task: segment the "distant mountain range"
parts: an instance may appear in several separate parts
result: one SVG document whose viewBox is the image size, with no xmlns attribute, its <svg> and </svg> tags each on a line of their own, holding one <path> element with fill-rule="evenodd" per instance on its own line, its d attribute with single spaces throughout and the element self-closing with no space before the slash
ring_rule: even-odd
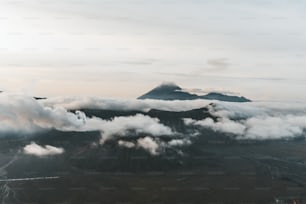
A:
<svg viewBox="0 0 306 204">
<path fill-rule="evenodd" d="M 143 95 L 137 98 L 138 99 L 144 99 L 165 100 L 193 100 L 198 99 L 215 100 L 231 102 L 251 102 L 251 100 L 246 98 L 242 96 L 234 96 L 216 92 L 211 92 L 205 95 L 201 95 L 193 94 L 183 90 L 182 88 L 177 85 L 173 83 L 164 83 L 162 84 Z M 47 99 L 46 97 L 32 97 L 37 100 L 42 100 Z M 4 93 L 1 90 L 0 93 Z"/>
<path fill-rule="evenodd" d="M 251 100 L 244 97 L 236 96 L 226 95 L 222 93 L 215 92 L 211 92 L 205 95 L 200 95 L 189 93 L 185 91 L 180 87 L 175 84 L 171 83 L 166 83 L 168 84 L 163 84 L 153 89 L 147 93 L 137 98 L 140 99 L 145 99 L 166 100 L 193 100 L 198 99 L 215 100 L 231 102 L 251 102 Z"/>
</svg>

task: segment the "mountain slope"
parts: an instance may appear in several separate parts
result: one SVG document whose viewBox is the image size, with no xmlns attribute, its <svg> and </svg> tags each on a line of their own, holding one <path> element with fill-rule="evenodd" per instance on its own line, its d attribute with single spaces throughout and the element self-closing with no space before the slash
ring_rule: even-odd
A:
<svg viewBox="0 0 306 204">
<path fill-rule="evenodd" d="M 178 86 L 174 84 L 163 84 L 159 86 L 158 86 L 142 96 L 141 96 L 137 99 L 149 99 L 168 100 L 191 100 L 196 99 L 199 97 L 197 95 L 188 93 L 187 92 L 183 92 L 181 88 Z"/>
<path fill-rule="evenodd" d="M 202 96 L 200 96 L 202 99 L 213 100 L 225 101 L 230 102 L 250 102 L 252 101 L 248 99 L 242 96 L 243 97 L 235 96 L 231 96 L 219 93 L 211 92 L 206 95 Z"/>
<path fill-rule="evenodd" d="M 171 83 L 167 83 L 169 84 L 163 84 L 155 88 L 143 95 L 137 98 L 140 99 L 146 99 L 167 100 L 193 100 L 198 99 L 215 100 L 233 102 L 249 102 L 252 101 L 244 97 L 235 96 L 231 96 L 220 93 L 212 92 L 205 95 L 199 95 L 193 94 L 186 92 L 180 87 L 175 84 Z"/>
</svg>

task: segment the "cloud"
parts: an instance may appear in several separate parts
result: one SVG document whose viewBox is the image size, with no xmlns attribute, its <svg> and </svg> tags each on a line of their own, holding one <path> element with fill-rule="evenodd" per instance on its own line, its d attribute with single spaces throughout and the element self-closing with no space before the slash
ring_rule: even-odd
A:
<svg viewBox="0 0 306 204">
<path fill-rule="evenodd" d="M 83 121 L 80 119 L 78 114 L 74 114 L 69 112 L 65 109 L 61 107 L 52 108 L 46 107 L 39 103 L 31 97 L 14 95 L 8 95 L 2 93 L 0 96 L 0 113 L 1 111 L 0 120 L 0 133 L 12 132 L 15 133 L 33 133 L 47 129 L 54 129 L 66 131 L 74 129 L 78 129 L 79 127 L 83 126 Z"/>
<path fill-rule="evenodd" d="M 167 144 L 168 146 L 172 147 L 181 146 L 185 146 L 190 145 L 193 143 L 188 139 L 172 139 L 174 140 L 170 140 Z"/>
<path fill-rule="evenodd" d="M 136 145 L 132 142 L 125 141 L 121 140 L 119 140 L 118 143 L 118 145 L 123 147 L 130 148 L 134 148 Z"/>
<path fill-rule="evenodd" d="M 209 67 L 209 68 L 205 70 L 207 71 L 223 71 L 227 69 L 230 64 L 228 63 L 228 59 L 226 58 L 218 58 L 214 59 L 211 59 L 207 61 L 207 63 Z"/>
<path fill-rule="evenodd" d="M 145 116 L 141 114 L 136 114 L 138 115 L 127 117 L 116 117 L 112 120 L 101 123 L 101 138 L 100 143 L 102 144 L 107 140 L 114 136 L 123 136 L 128 135 L 129 131 L 133 131 L 134 134 L 137 135 L 141 133 L 147 133 L 153 135 L 153 136 L 172 135 L 174 134 L 170 128 L 162 124 L 160 124 L 158 119 L 149 117 L 150 116 Z"/>
<path fill-rule="evenodd" d="M 146 138 L 141 138 L 137 140 L 137 146 L 142 148 L 147 151 L 151 154 L 153 155 L 157 155 L 158 154 L 158 150 L 160 147 L 160 145 L 155 140 L 150 137 L 144 137 Z"/>
<path fill-rule="evenodd" d="M 192 144 L 191 140 L 189 138 L 179 139 L 174 138 L 166 142 L 167 141 L 161 141 L 159 138 L 147 136 L 146 137 L 137 139 L 136 141 L 129 141 L 119 140 L 118 143 L 119 146 L 131 149 L 132 148 L 139 148 L 143 149 L 152 155 L 158 155 L 162 153 L 166 148 L 176 148 L 184 146 L 187 146 Z"/>
<path fill-rule="evenodd" d="M 37 144 L 33 142 L 30 144 L 25 146 L 23 150 L 24 152 L 24 154 L 37 156 L 40 157 L 55 155 L 63 154 L 64 153 L 64 149 L 59 147 L 56 147 L 48 145 L 44 146 L 44 147 Z"/>
<path fill-rule="evenodd" d="M 104 144 L 107 140 L 123 140 L 117 145 L 133 148 L 146 147 L 146 144 L 156 144 L 160 147 L 149 152 L 156 154 L 163 148 L 177 147 L 191 144 L 189 136 L 185 134 L 185 138 L 175 138 L 175 136 L 184 135 L 179 132 L 175 132 L 169 127 L 161 123 L 158 118 L 153 118 L 140 114 L 134 116 L 120 117 L 115 117 L 111 120 L 105 120 L 95 117 L 88 118 L 82 111 L 70 112 L 66 108 L 91 108 L 123 110 L 147 110 L 153 108 L 168 110 L 187 110 L 207 106 L 210 113 L 216 117 L 216 121 L 210 118 L 199 120 L 185 119 L 184 121 L 186 126 L 193 126 L 193 130 L 200 132 L 205 128 L 209 128 L 215 131 L 227 133 L 234 135 L 238 139 L 276 139 L 291 138 L 303 136 L 306 129 L 306 105 L 301 103 L 262 102 L 242 103 L 215 102 L 209 105 L 207 101 L 202 100 L 188 101 L 166 101 L 105 99 L 92 97 L 86 98 L 60 98 L 36 101 L 32 97 L 0 93 L 0 136 L 8 135 L 6 133 L 27 134 L 33 134 L 52 129 L 63 131 L 76 131 L 80 132 L 95 131 L 99 131 L 101 134 L 100 144 Z M 131 135 L 142 137 L 146 135 L 151 138 L 143 141 L 132 141 L 133 145 L 124 141 L 124 137 L 127 137 Z M 158 137 L 165 135 L 172 136 L 172 140 L 167 142 L 158 140 Z"/>
<path fill-rule="evenodd" d="M 207 105 L 213 101 L 206 100 L 196 100 L 180 101 L 182 100 L 174 101 L 153 100 L 145 99 L 147 100 L 127 99 L 110 99 L 99 97 L 57 97 L 39 101 L 45 106 L 50 107 L 61 107 L 70 110 L 86 109 L 117 110 L 132 110 L 147 111 L 151 109 L 157 109 L 169 111 L 186 111 L 192 109 L 201 108 Z"/>
<path fill-rule="evenodd" d="M 116 117 L 111 120 L 103 120 L 100 118 L 95 117 L 89 118 L 81 111 L 76 111 L 76 113 L 68 112 L 65 108 L 58 106 L 52 108 L 44 106 L 43 104 L 35 100 L 32 97 L 1 94 L 0 97 L 0 135 L 6 135 L 6 133 L 33 134 L 42 131 L 53 129 L 61 131 L 76 131 L 80 132 L 95 131 L 101 131 L 101 138 L 100 143 L 103 144 L 104 142 L 117 136 L 123 136 L 127 135 L 131 132 L 135 135 L 145 133 L 153 136 L 170 135 L 174 134 L 170 128 L 160 123 L 158 119 L 140 114 L 134 116 L 122 117 Z"/>
<path fill-rule="evenodd" d="M 305 105 L 298 103 L 267 103 L 260 102 L 260 103 L 239 104 L 231 103 L 233 104 L 225 103 L 217 103 L 209 108 L 211 114 L 217 116 L 217 122 L 209 118 L 197 121 L 190 119 L 184 119 L 185 124 L 188 125 L 199 126 L 205 128 L 209 128 L 219 132 L 229 133 L 236 136 L 237 139 L 254 139 L 258 140 L 275 139 L 284 139 L 305 136 L 306 124 L 306 112 Z"/>
<path fill-rule="evenodd" d="M 261 101 L 249 103 L 232 103 L 222 102 L 216 101 L 214 106 L 210 106 L 212 114 L 222 117 L 226 117 L 235 119 L 238 118 L 248 118 L 258 116 L 275 116 L 290 115 L 288 114 L 295 115 L 306 115 L 306 104 L 298 102 L 285 102 L 271 101 L 273 102 L 265 101 L 261 102 Z"/>
<path fill-rule="evenodd" d="M 212 118 L 208 118 L 206 119 L 197 121 L 190 119 L 185 119 L 185 124 L 189 125 L 193 125 L 200 126 L 213 129 L 214 131 L 218 131 L 235 134 L 239 135 L 243 134 L 246 128 L 243 124 L 224 118 L 218 120 L 220 121 L 214 122 Z"/>
<path fill-rule="evenodd" d="M 243 136 L 240 136 L 240 138 L 257 139 L 274 139 L 291 138 L 295 137 L 302 136 L 306 127 L 306 116 L 298 116 L 286 115 L 288 116 L 276 117 L 259 117 L 251 118 L 245 121 L 244 124 L 247 130 Z"/>
<path fill-rule="evenodd" d="M 118 145 L 127 148 L 139 148 L 143 149 L 152 155 L 156 155 L 160 154 L 160 151 L 164 143 L 156 139 L 154 139 L 148 136 L 145 136 L 147 137 L 137 139 L 135 142 L 126 141 L 120 140 L 118 141 Z"/>
</svg>

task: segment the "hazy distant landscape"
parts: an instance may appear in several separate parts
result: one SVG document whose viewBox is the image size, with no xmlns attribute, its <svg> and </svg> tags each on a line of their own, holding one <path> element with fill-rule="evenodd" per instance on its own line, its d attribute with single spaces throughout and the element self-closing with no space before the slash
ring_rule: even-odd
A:
<svg viewBox="0 0 306 204">
<path fill-rule="evenodd" d="M 305 57 L 306 43 L 306 1 L 296 0 L 187 0 L 29 0 L 0 0 L 0 204 L 229 204 L 306 204 L 306 63 Z"/>
</svg>

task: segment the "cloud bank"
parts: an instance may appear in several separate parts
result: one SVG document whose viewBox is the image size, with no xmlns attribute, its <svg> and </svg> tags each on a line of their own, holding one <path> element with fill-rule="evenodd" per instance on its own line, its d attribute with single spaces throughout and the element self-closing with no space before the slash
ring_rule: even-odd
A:
<svg viewBox="0 0 306 204">
<path fill-rule="evenodd" d="M 174 134 L 170 128 L 160 123 L 158 119 L 138 114 L 134 116 L 122 117 L 116 117 L 111 120 L 105 120 L 95 117 L 90 118 L 80 111 L 73 113 L 60 106 L 52 107 L 45 106 L 31 97 L 2 94 L 0 96 L 0 135 L 4 135 L 11 133 L 33 134 L 39 132 L 54 129 L 61 131 L 77 131 L 81 132 L 92 131 L 101 131 L 101 138 L 100 143 L 102 144 L 113 137 L 120 136 L 124 136 L 132 132 L 136 135 L 146 133 L 155 136 L 168 135 L 172 135 Z"/>
<path fill-rule="evenodd" d="M 43 100 L 41 102 L 44 106 L 51 107 L 61 107 L 70 110 L 86 109 L 117 110 L 132 110 L 147 111 L 151 109 L 158 109 L 168 111 L 185 111 L 193 109 L 201 108 L 207 105 L 213 101 L 209 100 L 198 100 L 180 101 L 182 100 L 174 101 L 151 100 L 147 99 L 146 100 L 128 99 L 110 99 L 98 97 L 57 97 Z"/>
<path fill-rule="evenodd" d="M 80 128 L 83 124 L 83 121 L 78 118 L 80 117 L 76 114 L 70 113 L 65 109 L 60 107 L 53 108 L 45 107 L 32 98 L 31 97 L 12 95 L 0 94 L 0 113 L 1 111 L 0 120 L 0 133 L 8 133 L 6 132 L 15 133 L 21 133 L 25 134 L 38 132 L 44 129 L 51 129 L 53 128 L 59 130 L 66 131 Z"/>
<path fill-rule="evenodd" d="M 106 99 L 93 97 L 85 98 L 56 98 L 36 101 L 32 97 L 0 93 L 0 136 L 24 134 L 31 135 L 54 129 L 62 132 L 71 131 L 83 132 L 94 131 L 99 131 L 101 135 L 100 140 L 97 142 L 102 145 L 109 140 L 115 140 L 120 147 L 127 148 L 132 148 L 143 149 L 153 155 L 158 155 L 166 148 L 177 148 L 192 144 L 193 133 L 176 132 L 172 130 L 177 128 L 164 125 L 156 118 L 152 118 L 143 114 L 139 114 L 132 116 L 125 116 L 115 117 L 110 120 L 106 120 L 96 117 L 89 117 L 84 113 L 78 110 L 82 108 L 98 109 L 127 110 L 139 110 L 146 111 L 153 108 L 165 110 L 190 110 L 196 108 L 208 107 L 209 113 L 217 119 L 207 118 L 200 120 L 185 118 L 184 124 L 196 132 L 200 133 L 208 128 L 220 132 L 225 133 L 236 139 L 252 139 L 256 140 L 277 139 L 285 139 L 305 136 L 306 124 L 306 105 L 302 103 L 263 102 L 241 103 L 214 102 L 202 100 L 188 101 L 166 101 Z M 25 152 L 30 153 L 32 150 L 38 154 L 42 155 L 50 153 L 55 153 L 57 149 L 50 146 L 42 147 L 34 143 L 25 147 Z M 168 136 L 167 141 L 163 141 L 161 136 Z M 72 112 L 68 109 L 73 109 L 78 111 Z M 131 136 L 135 139 L 127 138 Z"/>
<path fill-rule="evenodd" d="M 237 139 L 256 139 L 260 140 L 271 139 L 281 139 L 305 136 L 306 124 L 306 106 L 300 103 L 291 103 L 290 105 L 285 103 L 251 103 L 247 104 L 223 103 L 217 103 L 213 106 L 210 106 L 210 113 L 218 117 L 216 122 L 209 118 L 197 121 L 190 119 L 184 119 L 184 123 L 187 125 L 191 125 L 205 128 L 209 128 L 215 131 L 227 133 L 235 135 Z"/>
<path fill-rule="evenodd" d="M 245 126 L 238 122 L 233 121 L 226 118 L 218 119 L 220 120 L 216 122 L 215 123 L 213 119 L 209 118 L 206 119 L 197 121 L 195 120 L 189 119 L 185 119 L 184 121 L 186 125 L 193 125 L 200 126 L 213 129 L 213 130 L 223 132 L 235 134 L 239 135 L 243 134 L 246 128 L 245 127 Z"/>
</svg>

